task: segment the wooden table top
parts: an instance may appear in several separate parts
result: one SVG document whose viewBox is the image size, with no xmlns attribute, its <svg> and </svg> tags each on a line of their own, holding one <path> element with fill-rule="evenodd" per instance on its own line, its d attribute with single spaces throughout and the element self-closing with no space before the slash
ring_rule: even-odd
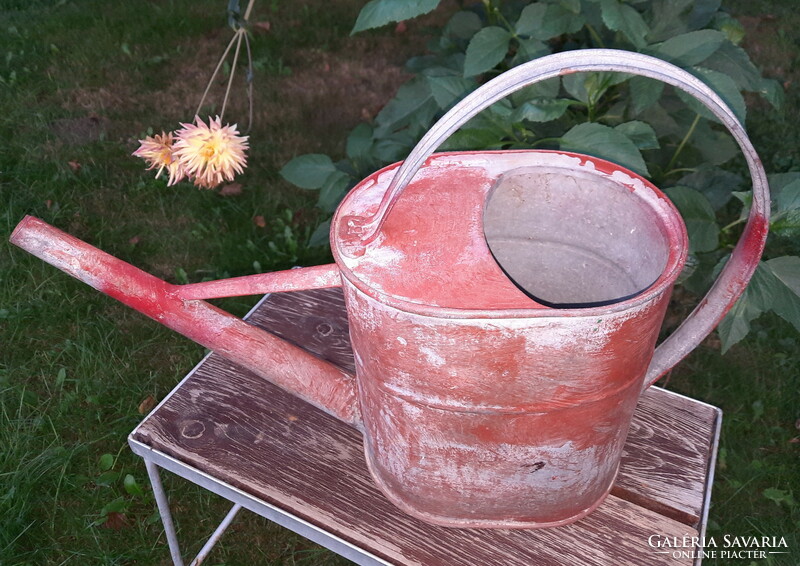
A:
<svg viewBox="0 0 800 566">
<path fill-rule="evenodd" d="M 361 433 L 349 426 L 212 353 L 133 433 L 131 438 L 235 488 L 289 512 L 392 563 L 426 566 L 489 565 L 679 565 L 696 563 L 688 547 L 680 559 L 649 545 L 649 537 L 697 537 L 702 535 L 721 412 L 716 408 L 655 387 L 647 391 L 639 402 L 624 451 L 619 476 L 610 496 L 594 513 L 576 523 L 562 527 L 531 530 L 457 529 L 431 525 L 406 515 L 391 504 L 374 485 L 365 465 Z M 340 288 L 269 295 L 247 320 L 301 346 L 324 359 L 352 371 L 353 364 L 343 300 Z"/>
</svg>

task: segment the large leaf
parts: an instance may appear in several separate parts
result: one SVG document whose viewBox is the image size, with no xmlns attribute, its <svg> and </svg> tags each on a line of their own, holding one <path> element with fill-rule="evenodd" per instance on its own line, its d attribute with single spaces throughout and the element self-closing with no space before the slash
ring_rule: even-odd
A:
<svg viewBox="0 0 800 566">
<path fill-rule="evenodd" d="M 464 77 L 471 77 L 485 72 L 493 68 L 504 59 L 508 51 L 511 35 L 506 29 L 496 26 L 489 26 L 476 33 L 472 38 L 467 48 L 464 64 Z"/>
<path fill-rule="evenodd" d="M 760 263 L 743 295 L 719 325 L 719 332 L 724 351 L 744 337 L 750 329 L 750 323 L 763 312 L 771 310 L 789 322 L 800 332 L 800 258 L 793 256 L 783 256 Z"/>
<path fill-rule="evenodd" d="M 732 78 L 722 73 L 700 67 L 692 67 L 691 72 L 714 90 L 732 110 L 740 122 L 744 125 L 746 117 L 746 107 L 745 102 L 736 84 Z M 698 99 L 679 89 L 678 94 L 685 103 L 696 112 L 702 116 L 715 121 L 720 122 Z"/>
<path fill-rule="evenodd" d="M 560 35 L 579 31 L 584 25 L 584 19 L 580 12 L 576 13 L 572 10 L 573 6 L 569 4 L 541 3 L 535 3 L 527 6 L 523 9 L 515 26 L 516 35 L 527 36 L 533 39 L 544 41 Z"/>
<path fill-rule="evenodd" d="M 726 352 L 729 348 L 747 335 L 750 330 L 750 325 L 753 320 L 769 309 L 771 302 L 771 296 L 775 281 L 771 273 L 764 267 L 764 263 L 760 263 L 743 294 L 734 305 L 719 324 L 718 331 L 722 344 L 722 353 Z"/>
<path fill-rule="evenodd" d="M 550 47 L 545 43 L 539 40 L 530 38 L 518 38 L 517 41 L 518 45 L 517 52 L 513 59 L 512 64 L 514 66 L 527 62 L 551 53 Z"/>
<path fill-rule="evenodd" d="M 628 79 L 630 75 L 625 73 L 609 72 L 582 72 L 568 74 L 562 77 L 562 83 L 566 91 L 577 100 L 586 103 L 590 101 L 598 101 L 611 87 L 621 83 Z"/>
<path fill-rule="evenodd" d="M 350 182 L 350 177 L 346 174 L 340 171 L 334 171 L 325 181 L 320 191 L 317 206 L 326 212 L 330 213 L 334 211 L 342 199 L 348 191 Z"/>
<path fill-rule="evenodd" d="M 514 105 L 519 106 L 526 101 L 543 98 L 556 98 L 559 94 L 561 83 L 560 77 L 557 77 L 527 86 L 513 93 L 508 97 L 512 100 Z"/>
<path fill-rule="evenodd" d="M 474 36 L 482 27 L 482 23 L 479 16 L 475 12 L 469 11 L 459 11 L 448 22 L 443 31 L 443 35 L 454 39 L 467 40 Z"/>
<path fill-rule="evenodd" d="M 717 168 L 713 167 L 703 167 L 692 173 L 681 178 L 677 184 L 683 186 L 690 187 L 703 193 L 708 199 L 713 209 L 717 211 L 730 201 L 731 196 L 733 192 L 738 191 L 741 187 L 743 179 L 740 175 Z"/>
<path fill-rule="evenodd" d="M 306 189 L 318 189 L 322 187 L 329 175 L 337 170 L 336 169 L 330 157 L 323 154 L 307 154 L 296 157 L 290 161 L 281 169 L 280 174 L 284 179 L 297 186 Z"/>
<path fill-rule="evenodd" d="M 569 99 L 538 98 L 526 101 L 516 109 L 512 115 L 512 120 L 516 122 L 524 120 L 535 122 L 546 122 L 560 118 L 574 101 Z"/>
<path fill-rule="evenodd" d="M 614 129 L 629 138 L 640 150 L 657 149 L 660 147 L 656 134 L 652 127 L 647 123 L 640 121 L 630 121 L 618 125 Z"/>
<path fill-rule="evenodd" d="M 740 89 L 756 92 L 760 90 L 761 78 L 760 73 L 744 50 L 728 41 L 726 41 L 708 58 L 703 63 L 703 67 L 722 73 L 730 77 Z"/>
<path fill-rule="evenodd" d="M 700 192 L 689 187 L 677 186 L 664 191 L 681 213 L 684 220 L 689 238 L 689 253 L 708 252 L 715 250 L 719 244 L 719 227 L 716 221 L 716 215 L 708 199 Z"/>
<path fill-rule="evenodd" d="M 308 246 L 327 246 L 330 242 L 330 236 L 331 220 L 329 219 L 318 226 L 310 236 Z"/>
<path fill-rule="evenodd" d="M 771 307 L 773 311 L 793 325 L 800 332 L 800 257 L 792 256 L 784 256 L 769 260 L 765 263 L 775 278 L 776 282 Z"/>
<path fill-rule="evenodd" d="M 694 0 L 652 0 L 651 5 L 652 14 L 649 19 L 651 23 L 651 31 L 648 37 L 649 43 L 655 43 L 691 31 L 688 26 L 687 17 L 691 11 Z"/>
<path fill-rule="evenodd" d="M 475 82 L 470 79 L 466 79 L 460 76 L 448 75 L 426 75 L 430 91 L 438 106 L 442 109 L 446 109 L 453 103 L 462 98 L 475 87 Z"/>
<path fill-rule="evenodd" d="M 771 228 L 774 232 L 789 236 L 796 236 L 800 229 L 800 179 L 796 178 L 794 180 L 782 185 L 775 182 L 770 177 L 770 182 L 773 189 L 774 201 L 772 209 Z M 784 174 L 783 177 L 787 177 L 791 174 Z"/>
<path fill-rule="evenodd" d="M 726 40 L 724 34 L 716 30 L 702 30 L 685 33 L 669 39 L 655 46 L 654 55 L 682 67 L 688 67 L 696 65 L 704 61 L 714 53 Z"/>
<path fill-rule="evenodd" d="M 505 144 L 494 128 L 466 128 L 457 131 L 448 138 L 438 149 L 444 151 L 482 150 L 493 149 L 498 149 Z"/>
<path fill-rule="evenodd" d="M 407 125 L 413 120 L 419 118 L 427 105 L 433 104 L 435 112 L 438 108 L 426 78 L 418 76 L 403 84 L 393 99 L 380 111 L 375 120 L 377 125 L 376 132 L 376 138 L 384 137 L 387 133 Z"/>
<path fill-rule="evenodd" d="M 411 19 L 430 12 L 438 6 L 440 0 L 371 0 L 362 9 L 351 32 L 353 34 L 364 30 L 379 27 L 391 23 Z"/>
<path fill-rule="evenodd" d="M 348 136 L 346 143 L 346 153 L 349 158 L 355 160 L 362 158 L 368 153 L 372 145 L 373 137 L 373 129 L 368 123 L 360 123 L 354 128 Z"/>
<path fill-rule="evenodd" d="M 662 94 L 665 86 L 663 82 L 645 77 L 635 76 L 630 79 L 629 84 L 632 113 L 637 116 L 642 112 L 650 107 L 658 101 Z"/>
<path fill-rule="evenodd" d="M 739 155 L 740 151 L 739 147 L 733 139 L 727 132 L 719 129 L 713 128 L 711 123 L 707 120 L 700 120 L 696 126 L 694 132 L 689 140 L 690 145 L 700 152 L 705 165 L 720 165 Z"/>
<path fill-rule="evenodd" d="M 374 144 L 373 153 L 382 163 L 392 163 L 404 159 L 408 154 L 414 144 L 414 137 L 410 135 L 405 131 L 400 131 L 387 136 L 382 137 Z"/>
<path fill-rule="evenodd" d="M 598 123 L 583 123 L 574 127 L 564 134 L 560 141 L 560 148 L 564 150 L 593 155 L 619 164 L 643 175 L 648 175 L 649 173 L 639 150 L 633 142 L 624 134 L 616 131 L 612 128 Z"/>
<path fill-rule="evenodd" d="M 631 6 L 623 3 L 618 0 L 601 0 L 602 20 L 610 30 L 621 32 L 632 44 L 638 48 L 644 47 L 646 44 L 645 36 L 649 33 L 649 28 L 644 20 L 637 10 Z"/>
</svg>

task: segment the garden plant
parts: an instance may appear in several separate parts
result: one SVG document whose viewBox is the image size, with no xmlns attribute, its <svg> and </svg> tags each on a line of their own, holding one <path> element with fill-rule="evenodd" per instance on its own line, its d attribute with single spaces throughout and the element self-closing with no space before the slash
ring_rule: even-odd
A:
<svg viewBox="0 0 800 566">
<path fill-rule="evenodd" d="M 757 564 L 796 564 L 800 557 L 800 457 L 800 339 L 800 137 L 797 133 L 800 17 L 789 3 L 776 0 L 577 0 L 503 1 L 385 0 L 228 2 L 218 0 L 112 3 L 95 0 L 7 0 L 0 5 L 0 132 L 0 186 L 5 240 L 24 213 L 34 215 L 160 277 L 179 284 L 330 261 L 327 240 L 328 217 L 352 185 L 380 167 L 403 158 L 439 115 L 480 84 L 513 66 L 555 51 L 600 47 L 640 51 L 675 63 L 712 85 L 744 122 L 770 176 L 773 206 L 767 251 L 748 289 L 715 334 L 660 383 L 664 386 L 723 408 L 723 427 L 709 522 L 709 536 L 786 536 L 790 552 Z M 143 464 L 127 448 L 126 435 L 203 355 L 202 349 L 5 243 L 0 250 L 0 564 L 167 564 L 169 556 Z M 674 90 L 647 79 L 606 73 L 578 74 L 525 89 L 476 116 L 441 149 L 553 148 L 598 155 L 645 175 L 667 193 L 684 215 L 691 240 L 690 261 L 677 289 L 665 331 L 669 332 L 704 292 L 738 238 L 748 206 L 749 178 L 738 148 L 708 113 Z M 170 170 L 155 179 L 159 166 L 139 140 L 166 140 L 165 123 L 197 128 L 238 126 L 235 136 L 247 136 L 246 161 L 230 161 L 221 175 L 194 170 L 199 190 Z M 208 561 L 215 564 L 343 564 L 347 562 L 251 514 L 242 513 Z M 227 510 L 225 503 L 167 474 L 181 540 L 195 540 L 194 552 Z M 224 309 L 243 315 L 257 298 L 217 300 Z M 135 150 L 155 168 L 145 172 Z"/>
</svg>

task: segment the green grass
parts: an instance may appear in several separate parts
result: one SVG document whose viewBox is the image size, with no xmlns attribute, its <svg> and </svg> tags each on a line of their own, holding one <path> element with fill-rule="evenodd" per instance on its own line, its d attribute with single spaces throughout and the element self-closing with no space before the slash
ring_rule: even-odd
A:
<svg viewBox="0 0 800 566">
<path fill-rule="evenodd" d="M 347 34 L 363 1 L 258 1 L 255 19 L 271 23 L 271 32 L 255 36 L 253 46 L 257 68 L 256 121 L 248 170 L 240 179 L 244 192 L 231 198 L 182 186 L 167 188 L 129 155 L 148 128 L 169 130 L 190 119 L 212 68 L 229 38 L 222 0 L 185 0 L 111 3 L 98 0 L 41 1 L 0 3 L 0 235 L 0 473 L 0 565 L 77 564 L 169 564 L 169 556 L 142 462 L 127 449 L 126 436 L 142 418 L 138 406 L 149 397 L 161 400 L 204 353 L 201 348 L 9 245 L 6 238 L 23 215 L 32 214 L 173 283 L 329 262 L 327 253 L 303 245 L 321 217 L 313 207 L 317 194 L 300 192 L 278 179 L 277 170 L 294 155 L 313 151 L 341 155 L 346 133 L 359 121 L 359 107 L 352 118 L 330 119 L 355 104 L 343 86 L 347 71 L 375 56 L 380 34 L 350 39 Z M 776 316 L 758 321 L 750 337 L 723 356 L 711 340 L 673 371 L 668 387 L 724 408 L 725 416 L 708 534 L 788 536 L 792 552 L 790 565 L 800 557 L 799 457 L 799 334 Z M 747 40 L 762 51 L 754 56 L 768 74 L 791 82 L 784 111 L 777 112 L 758 104 L 750 112 L 749 128 L 770 172 L 799 169 L 797 70 L 800 18 L 785 2 L 729 2 L 734 12 L 755 18 L 774 12 L 775 19 L 760 21 L 765 31 Z M 340 564 L 344 561 L 250 513 L 242 513 L 211 557 L 213 564 Z M 194 552 L 226 511 L 227 504 L 166 473 L 164 481 L 173 496 L 182 541 L 196 540 Z M 324 90 L 317 99 L 298 89 L 305 69 L 320 69 L 322 60 L 349 63 L 312 88 Z M 417 53 L 423 46 L 403 37 L 389 37 L 382 49 Z M 246 101 L 238 89 L 228 116 L 245 125 Z M 224 307 L 242 315 L 255 299 L 223 300 Z M 352 89 L 368 91 L 374 83 L 366 81 Z M 252 220 L 263 215 L 266 227 Z"/>
</svg>

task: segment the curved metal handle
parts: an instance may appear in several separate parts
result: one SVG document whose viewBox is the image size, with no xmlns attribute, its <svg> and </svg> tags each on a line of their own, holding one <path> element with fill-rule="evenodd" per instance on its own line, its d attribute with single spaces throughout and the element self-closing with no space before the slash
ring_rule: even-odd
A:
<svg viewBox="0 0 800 566">
<path fill-rule="evenodd" d="M 394 176 L 374 216 L 356 223 L 350 218 L 352 228 L 361 231 L 362 243 L 366 244 L 378 234 L 385 219 L 399 196 L 425 161 L 442 142 L 477 113 L 519 89 L 544 80 L 577 72 L 610 71 L 638 75 L 662 81 L 686 92 L 698 99 L 727 127 L 745 155 L 753 182 L 753 200 L 745 229 L 728 262 L 712 287 L 696 308 L 674 333 L 657 348 L 645 377 L 644 388 L 649 387 L 697 346 L 721 320 L 742 293 L 758 264 L 767 236 L 770 200 L 766 174 L 754 148 L 734 113 L 716 93 L 702 81 L 685 71 L 660 59 L 637 53 L 607 49 L 590 49 L 565 52 L 543 57 L 513 68 L 478 88 L 447 112 L 421 139 Z"/>
</svg>

